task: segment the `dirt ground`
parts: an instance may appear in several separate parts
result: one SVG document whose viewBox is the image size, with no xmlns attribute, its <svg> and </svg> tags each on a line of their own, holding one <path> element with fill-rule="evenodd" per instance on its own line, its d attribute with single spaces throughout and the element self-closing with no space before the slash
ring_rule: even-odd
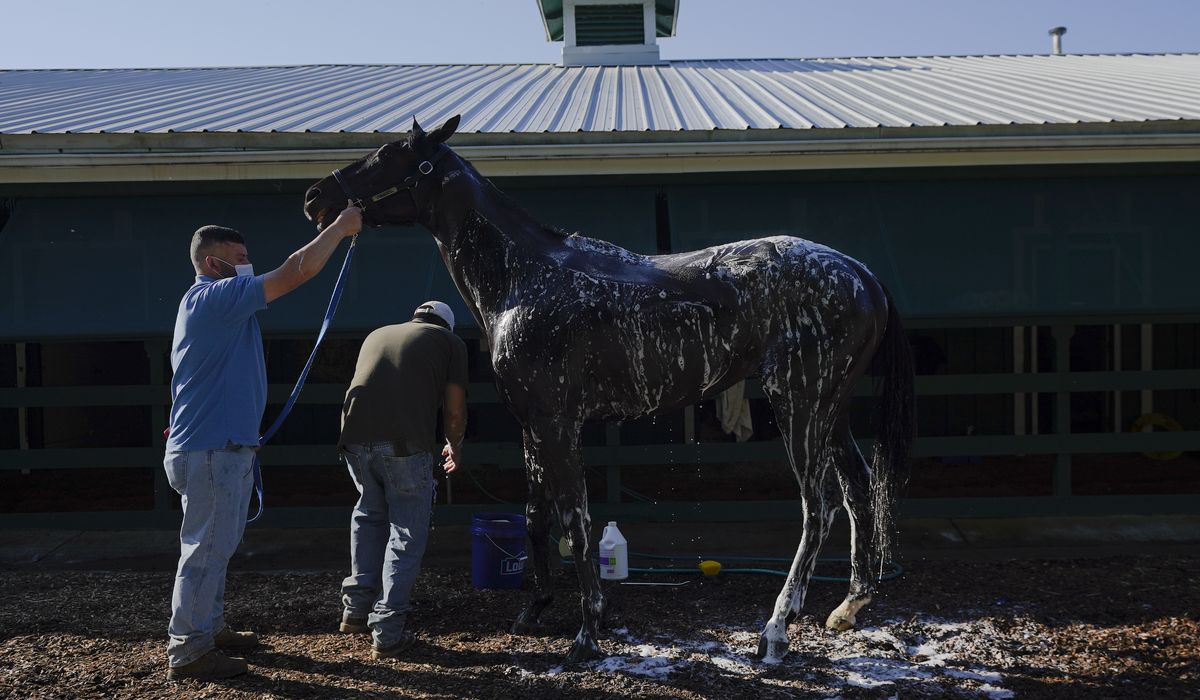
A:
<svg viewBox="0 0 1200 700">
<path fill-rule="evenodd" d="M 608 659 L 568 668 L 562 660 L 579 622 L 573 572 L 558 573 L 561 595 L 547 614 L 545 633 L 516 638 L 505 631 L 525 599 L 525 592 L 473 590 L 465 569 L 427 569 L 417 585 L 412 623 L 423 641 L 401 660 L 371 661 L 367 637 L 337 635 L 339 572 L 234 573 L 227 584 L 228 618 L 263 635 L 262 647 L 248 655 L 252 674 L 223 683 L 167 683 L 164 649 L 172 573 L 6 572 L 0 579 L 0 698 L 492 698 L 625 697 L 648 698 L 814 697 L 1167 698 L 1200 697 L 1200 556 L 1003 562 L 909 561 L 903 577 L 882 584 L 880 597 L 859 616 L 859 629 L 835 635 L 819 625 L 845 593 L 845 583 L 813 582 L 803 616 L 791 629 L 792 651 L 780 664 L 761 664 L 750 656 L 783 578 L 750 574 L 724 574 L 712 579 L 639 575 L 635 581 L 690 581 L 674 587 L 607 585 L 615 610 L 602 644 Z M 817 573 L 838 575 L 832 563 Z"/>
</svg>

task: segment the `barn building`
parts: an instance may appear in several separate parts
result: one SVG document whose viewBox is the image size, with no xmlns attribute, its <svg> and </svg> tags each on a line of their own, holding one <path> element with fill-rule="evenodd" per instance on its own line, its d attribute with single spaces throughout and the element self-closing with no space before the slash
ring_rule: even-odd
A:
<svg viewBox="0 0 1200 700">
<path fill-rule="evenodd" d="M 1200 238 L 1200 55 L 1074 55 L 1055 48 L 1042 55 L 662 60 L 657 42 L 677 30 L 678 1 L 541 0 L 546 39 L 564 43 L 561 63 L 544 65 L 319 65 L 232 69 L 0 70 L 0 526 L 174 527 L 179 506 L 160 469 L 170 369 L 167 357 L 176 307 L 193 274 L 185 251 L 191 232 L 215 222 L 243 230 L 259 272 L 270 269 L 314 233 L 301 213 L 302 192 L 315 180 L 387 141 L 403 138 L 415 115 L 428 128 L 460 113 L 463 121 L 451 145 L 541 220 L 647 254 L 689 250 L 727 241 L 786 233 L 828 244 L 861 260 L 890 287 L 903 314 L 917 361 L 919 439 L 903 514 L 934 516 L 1198 512 L 1200 483 L 1200 286 L 1194 278 Z M 391 228 L 364 231 L 331 339 L 322 349 L 299 406 L 264 456 L 269 525 L 342 524 L 354 497 L 334 450 L 340 404 L 360 340 L 374 327 L 403 320 L 425 299 L 440 298 L 454 306 L 471 352 L 470 470 L 439 491 L 438 520 L 461 523 L 484 502 L 515 509 L 524 495 L 517 427 L 496 399 L 487 351 L 424 230 Z M 676 415 L 590 427 L 584 441 L 597 517 L 712 520 L 792 517 L 796 495 L 763 395 L 751 380 L 743 396 L 704 402 Z M 319 278 L 260 314 L 266 345 L 272 420 L 308 355 L 339 267 L 334 260 Z M 870 385 L 857 400 L 856 435 L 869 440 Z M 748 423 L 739 440 L 725 428 Z"/>
</svg>

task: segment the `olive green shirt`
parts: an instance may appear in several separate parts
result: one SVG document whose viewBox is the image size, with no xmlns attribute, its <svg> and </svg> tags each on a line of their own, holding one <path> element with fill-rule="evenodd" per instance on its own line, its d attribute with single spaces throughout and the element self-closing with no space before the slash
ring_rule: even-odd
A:
<svg viewBox="0 0 1200 700">
<path fill-rule="evenodd" d="M 439 454 L 436 443 L 437 412 L 448 382 L 468 387 L 466 348 L 464 342 L 450 331 L 435 324 L 422 321 L 413 321 L 380 328 L 367 335 L 359 352 L 354 376 L 346 395 L 342 413 L 342 426 L 339 445 L 385 441 L 395 442 L 402 455 L 419 449 Z"/>
</svg>

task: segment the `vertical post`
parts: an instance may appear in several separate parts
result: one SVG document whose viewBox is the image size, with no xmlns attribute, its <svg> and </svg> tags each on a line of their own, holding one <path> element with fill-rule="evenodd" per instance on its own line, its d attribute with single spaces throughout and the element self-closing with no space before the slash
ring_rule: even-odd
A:
<svg viewBox="0 0 1200 700">
<path fill-rule="evenodd" d="M 1018 375 L 1025 373 L 1025 330 L 1023 326 L 1014 326 L 1013 331 L 1013 372 Z M 1024 435 L 1026 431 L 1026 393 L 1017 391 L 1013 396 L 1014 404 L 1014 435 Z"/>
<path fill-rule="evenodd" d="M 159 397 L 167 394 L 165 358 L 166 344 L 162 339 L 149 339 L 144 342 L 144 350 L 149 362 L 150 384 L 159 390 Z M 165 404 L 159 399 L 151 403 L 151 422 L 152 444 L 160 452 L 165 449 L 165 439 L 162 432 L 166 429 Z M 164 470 L 159 466 L 153 470 L 154 478 L 154 512 L 165 512 L 170 509 L 171 491 Z"/>
<path fill-rule="evenodd" d="M 647 46 L 651 46 L 656 44 L 657 35 L 656 12 L 656 4 L 654 0 L 643 0 L 643 27 L 644 39 L 643 43 Z"/>
<path fill-rule="evenodd" d="M 1113 336 L 1113 366 L 1112 368 L 1114 372 L 1121 372 L 1123 366 L 1122 359 L 1122 351 L 1121 324 L 1114 324 L 1112 328 Z M 1118 389 L 1112 392 L 1113 400 L 1113 429 L 1114 433 L 1123 433 L 1122 399 L 1122 391 Z"/>
<path fill-rule="evenodd" d="M 1055 343 L 1055 370 L 1060 381 L 1066 379 L 1070 371 L 1070 341 L 1074 333 L 1074 326 L 1066 325 L 1055 325 L 1052 332 Z M 1069 497 L 1071 493 L 1071 454 L 1061 447 L 1057 453 L 1053 479 L 1053 494 L 1057 497 Z M 1055 436 L 1065 437 L 1071 433 L 1070 390 L 1061 384 L 1056 392 L 1055 407 Z"/>
<path fill-rule="evenodd" d="M 695 431 L 695 405 L 689 405 L 684 410 L 684 440 L 685 444 L 696 444 Z"/>
<path fill-rule="evenodd" d="M 26 388 L 27 374 L 26 344 L 21 342 L 15 343 L 16 388 Z M 19 450 L 29 450 L 27 425 L 28 421 L 28 412 L 26 406 L 22 405 L 18 409 L 18 422 Z"/>
<path fill-rule="evenodd" d="M 619 503 L 621 494 L 620 465 L 607 465 L 606 470 L 607 484 L 607 503 Z M 607 446 L 620 446 L 620 432 L 619 423 L 615 421 L 608 421 L 606 425 L 605 441 Z"/>
<path fill-rule="evenodd" d="M 564 49 L 568 48 L 572 48 L 576 46 L 575 18 L 575 4 L 572 2 L 564 2 L 562 9 L 563 13 L 564 45 Z"/>
<path fill-rule="evenodd" d="M 24 388 L 27 383 L 27 368 L 26 343 L 18 342 L 14 344 L 15 353 L 16 381 L 16 388 Z M 17 408 L 18 418 L 18 449 L 23 450 L 29 450 L 28 429 L 28 410 L 26 406 L 22 405 Z M 26 476 L 30 474 L 30 469 L 21 469 L 20 473 Z"/>
<path fill-rule="evenodd" d="M 1141 332 L 1140 336 L 1141 358 L 1140 367 L 1142 371 L 1153 371 L 1153 324 L 1141 324 L 1140 328 Z M 1145 389 L 1140 392 L 1141 414 L 1153 413 L 1153 390 Z M 1146 430 L 1153 430 L 1148 425 Z"/>
<path fill-rule="evenodd" d="M 1038 326 L 1030 326 L 1030 358 L 1029 371 L 1032 375 L 1038 373 L 1039 362 L 1038 343 Z M 1037 391 L 1031 392 L 1030 413 L 1031 435 L 1039 435 L 1040 412 L 1039 401 L 1039 395 Z"/>
</svg>

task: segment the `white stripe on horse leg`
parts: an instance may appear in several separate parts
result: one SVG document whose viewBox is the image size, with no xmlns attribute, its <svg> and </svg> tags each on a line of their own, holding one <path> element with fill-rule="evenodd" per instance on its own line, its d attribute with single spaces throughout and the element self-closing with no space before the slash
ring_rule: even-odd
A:
<svg viewBox="0 0 1200 700">
<path fill-rule="evenodd" d="M 845 455 L 846 459 L 835 467 L 840 468 L 838 475 L 851 528 L 851 572 L 849 589 L 846 598 L 827 618 L 826 627 L 838 631 L 848 630 L 855 625 L 857 613 L 870 602 L 875 589 L 874 580 L 875 574 L 871 538 L 874 528 L 870 489 L 869 466 L 861 454 L 847 426 L 839 426 L 834 437 L 836 449 Z"/>
</svg>

